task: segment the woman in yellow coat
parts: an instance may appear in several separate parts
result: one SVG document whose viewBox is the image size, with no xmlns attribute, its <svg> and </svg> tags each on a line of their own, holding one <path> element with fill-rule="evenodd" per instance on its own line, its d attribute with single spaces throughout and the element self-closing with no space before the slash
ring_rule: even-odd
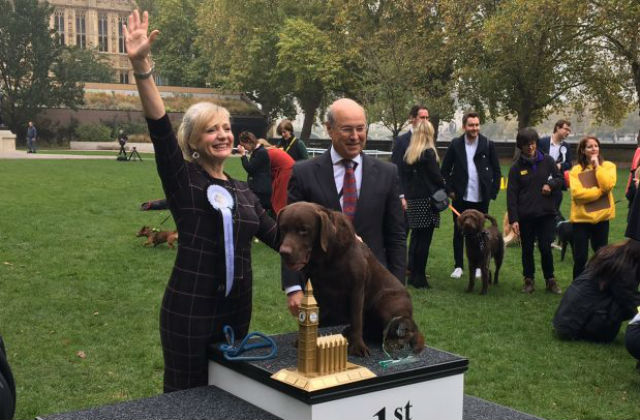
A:
<svg viewBox="0 0 640 420">
<path fill-rule="evenodd" d="M 582 139 L 578 145 L 577 154 L 578 163 L 570 170 L 571 206 L 570 220 L 573 225 L 573 257 L 574 261 L 573 274 L 574 279 L 583 271 L 588 257 L 588 251 L 589 241 L 594 252 L 608 243 L 609 221 L 615 217 L 615 206 L 612 191 L 616 183 L 617 174 L 615 164 L 604 160 L 600 153 L 600 141 L 595 137 L 589 136 Z"/>
</svg>

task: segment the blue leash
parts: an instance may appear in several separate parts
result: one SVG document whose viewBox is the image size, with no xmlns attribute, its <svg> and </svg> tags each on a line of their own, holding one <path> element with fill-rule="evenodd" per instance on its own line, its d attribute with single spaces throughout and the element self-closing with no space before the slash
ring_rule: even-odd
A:
<svg viewBox="0 0 640 420">
<path fill-rule="evenodd" d="M 219 344 L 219 350 L 223 353 L 225 360 L 236 361 L 246 361 L 267 360 L 275 357 L 277 352 L 277 346 L 274 340 L 268 336 L 260 332 L 253 332 L 248 334 L 240 343 L 236 348 L 235 345 L 235 337 L 233 328 L 226 324 L 222 329 L 228 344 Z M 242 356 L 240 355 L 246 351 L 259 348 L 271 348 L 271 350 L 268 354 L 255 356 Z M 258 336 L 258 339 L 249 344 L 249 340 Z"/>
</svg>

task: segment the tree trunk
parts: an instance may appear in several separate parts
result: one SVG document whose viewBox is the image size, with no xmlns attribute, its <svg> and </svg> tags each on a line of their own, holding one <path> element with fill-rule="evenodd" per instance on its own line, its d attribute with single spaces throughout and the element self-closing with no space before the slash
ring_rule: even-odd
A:
<svg viewBox="0 0 640 420">
<path fill-rule="evenodd" d="M 437 115 L 431 115 L 430 117 L 430 121 L 434 129 L 434 145 L 435 145 L 438 139 L 440 117 Z"/>
<path fill-rule="evenodd" d="M 309 98 L 303 102 L 301 100 L 301 106 L 303 110 L 304 114 L 304 120 L 302 130 L 300 136 L 301 140 L 306 143 L 310 136 L 313 125 L 315 122 L 316 111 L 320 105 L 322 99 L 322 95 L 318 95 L 317 97 L 313 97 Z"/>
</svg>

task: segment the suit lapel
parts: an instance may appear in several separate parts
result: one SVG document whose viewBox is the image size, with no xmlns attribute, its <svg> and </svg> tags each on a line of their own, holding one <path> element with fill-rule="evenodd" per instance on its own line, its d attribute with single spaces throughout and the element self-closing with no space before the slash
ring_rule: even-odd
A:
<svg viewBox="0 0 640 420">
<path fill-rule="evenodd" d="M 321 202 L 331 203 L 331 208 L 337 211 L 341 211 L 341 208 L 337 190 L 336 189 L 333 168 L 333 164 L 331 158 L 330 152 L 328 149 L 324 154 L 320 156 L 315 163 L 316 169 L 314 172 L 316 184 L 321 192 L 324 200 Z"/>
<path fill-rule="evenodd" d="M 465 139 L 463 134 L 463 136 L 459 137 L 455 143 L 454 142 L 454 147 L 456 148 L 458 153 L 457 154 L 461 158 L 459 163 L 461 164 L 463 168 L 465 174 L 468 170 L 468 168 L 466 156 Z"/>
<path fill-rule="evenodd" d="M 487 139 L 482 136 L 478 135 L 478 143 L 474 157 L 474 161 L 475 161 L 475 157 L 486 152 L 487 144 Z"/>
<path fill-rule="evenodd" d="M 376 200 L 376 193 L 375 189 L 376 179 L 378 179 L 378 168 L 376 160 L 362 153 L 362 179 L 359 197 L 358 198 L 358 202 L 354 219 L 354 226 L 361 216 L 362 217 L 364 203 L 369 203 Z"/>
</svg>

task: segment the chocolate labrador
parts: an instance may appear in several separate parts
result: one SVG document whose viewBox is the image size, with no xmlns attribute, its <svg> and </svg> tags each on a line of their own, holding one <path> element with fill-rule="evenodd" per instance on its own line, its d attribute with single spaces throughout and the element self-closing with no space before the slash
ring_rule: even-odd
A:
<svg viewBox="0 0 640 420">
<path fill-rule="evenodd" d="M 380 342 L 386 327 L 390 324 L 393 332 L 388 335 L 386 344 L 393 346 L 409 346 L 416 355 L 424 348 L 424 339 L 412 317 L 412 303 L 408 292 L 401 282 L 384 267 L 365 244 L 357 238 L 352 224 L 342 213 L 330 210 L 320 205 L 306 202 L 298 202 L 285 207 L 278 215 L 278 225 L 282 241 L 279 251 L 285 264 L 292 270 L 301 271 L 312 281 L 315 296 L 320 306 L 320 325 L 325 326 L 349 323 L 351 325 L 342 333 L 348 338 L 350 355 L 369 356 L 369 350 L 364 342 L 363 335 L 369 339 Z"/>
<path fill-rule="evenodd" d="M 475 272 L 476 268 L 480 268 L 482 275 L 482 288 L 480 294 L 486 294 L 491 280 L 490 261 L 493 257 L 495 264 L 495 272 L 493 276 L 493 283 L 497 285 L 498 281 L 499 271 L 503 260 L 504 252 L 504 240 L 497 227 L 497 221 L 491 216 L 474 209 L 466 209 L 457 219 L 457 223 L 465 238 L 465 245 L 469 268 L 469 281 L 466 292 L 472 292 L 474 288 L 475 276 Z M 485 227 L 485 220 L 491 221 L 491 226 Z"/>
</svg>

